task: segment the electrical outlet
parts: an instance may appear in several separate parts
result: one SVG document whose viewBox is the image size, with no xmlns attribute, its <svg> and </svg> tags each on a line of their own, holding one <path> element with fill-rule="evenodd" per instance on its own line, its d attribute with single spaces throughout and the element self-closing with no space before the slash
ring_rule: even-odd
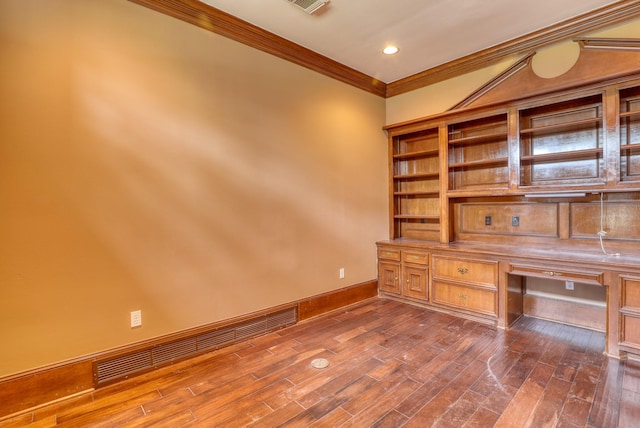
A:
<svg viewBox="0 0 640 428">
<path fill-rule="evenodd" d="M 345 270 L 344 268 L 340 268 L 339 271 L 339 277 L 340 279 L 344 279 L 345 277 Z"/>
<path fill-rule="evenodd" d="M 518 227 L 520 225 L 519 216 L 512 216 L 512 226 L 514 227 Z"/>
<path fill-rule="evenodd" d="M 131 328 L 140 327 L 142 324 L 142 319 L 141 310 L 135 310 L 137 311 L 132 311 L 130 314 L 130 324 Z"/>
<path fill-rule="evenodd" d="M 565 285 L 566 290 L 574 290 L 574 282 L 572 281 L 567 281 L 566 280 Z"/>
<path fill-rule="evenodd" d="M 492 217 L 490 216 L 485 216 L 485 224 L 486 226 L 490 226 L 492 223 Z"/>
</svg>

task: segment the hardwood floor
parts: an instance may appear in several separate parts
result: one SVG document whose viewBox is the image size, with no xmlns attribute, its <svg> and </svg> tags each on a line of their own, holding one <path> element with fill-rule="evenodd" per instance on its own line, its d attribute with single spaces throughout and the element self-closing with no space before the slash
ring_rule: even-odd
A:
<svg viewBox="0 0 640 428">
<path fill-rule="evenodd" d="M 160 426 L 165 427 L 276 427 L 401 427 L 640 427 L 640 362 L 612 360 L 603 355 L 604 334 L 526 317 L 506 332 L 476 323 L 390 300 L 375 298 L 361 304 L 123 382 L 2 421 L 0 427 Z M 323 369 L 312 368 L 310 362 L 325 357 L 331 365 Z"/>
</svg>

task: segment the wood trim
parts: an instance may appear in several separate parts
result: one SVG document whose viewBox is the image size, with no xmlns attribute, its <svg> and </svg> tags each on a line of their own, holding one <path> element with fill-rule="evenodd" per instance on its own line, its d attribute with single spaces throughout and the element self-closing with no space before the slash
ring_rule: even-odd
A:
<svg viewBox="0 0 640 428">
<path fill-rule="evenodd" d="M 377 279 L 354 285 L 278 306 L 194 328 L 111 349 L 68 361 L 39 368 L 8 376 L 0 379 L 0 421 L 7 417 L 94 389 L 94 365 L 98 361 L 130 354 L 153 347 L 174 342 L 215 330 L 223 329 L 263 315 L 276 313 L 297 306 L 298 314 L 298 321 L 310 318 L 377 296 Z"/>
<path fill-rule="evenodd" d="M 598 38 L 580 37 L 573 40 L 579 43 L 582 49 L 619 50 L 640 51 L 640 39 L 622 38 Z"/>
<path fill-rule="evenodd" d="M 622 0 L 549 27 L 477 52 L 387 84 L 367 75 L 224 12 L 211 6 L 196 0 L 129 0 L 129 1 L 189 23 L 302 66 L 376 95 L 384 97 L 390 97 L 415 90 L 442 81 L 481 69 L 513 55 L 525 55 L 542 47 L 577 37 L 583 34 L 627 21 L 640 15 L 640 3 L 636 0 Z"/>
<path fill-rule="evenodd" d="M 8 377 L 0 381 L 0 421 L 6 415 L 10 415 L 83 392 L 93 389 L 92 374 L 92 364 L 89 358 L 85 360 L 50 366 Z"/>
<path fill-rule="evenodd" d="M 478 99 L 523 69 L 529 66 L 534 53 L 529 53 L 524 57 L 494 78 L 476 90 L 459 103 L 449 109 L 449 111 L 456 110 L 469 106 Z"/>
<path fill-rule="evenodd" d="M 202 2 L 194 0 L 128 0 L 132 2 L 223 36 L 307 68 L 376 95 L 384 97 L 386 90 L 385 83 L 281 37 Z"/>
<path fill-rule="evenodd" d="M 394 82 L 387 84 L 386 96 L 390 97 L 415 90 L 436 83 L 481 69 L 513 55 L 523 55 L 549 45 L 574 38 L 580 35 L 630 20 L 640 15 L 640 3 L 636 0 L 623 0 L 581 15 L 546 28 L 477 52 Z"/>
<path fill-rule="evenodd" d="M 337 309 L 377 296 L 378 283 L 377 280 L 372 280 L 335 291 L 331 291 L 299 302 L 298 310 L 299 321 L 305 320 L 331 311 Z"/>
</svg>

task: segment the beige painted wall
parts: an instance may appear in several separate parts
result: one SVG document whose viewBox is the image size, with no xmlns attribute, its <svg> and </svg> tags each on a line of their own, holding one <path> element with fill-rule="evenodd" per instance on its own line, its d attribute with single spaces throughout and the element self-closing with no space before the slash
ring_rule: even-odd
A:
<svg viewBox="0 0 640 428">
<path fill-rule="evenodd" d="M 235 316 L 376 278 L 375 241 L 388 236 L 385 117 L 385 100 L 230 40 L 122 0 L 3 0 L 0 4 L 0 336 L 0 377 L 5 375 Z M 129 311 L 142 309 L 143 327 L 129 328 Z M 337 278 L 340 267 L 345 267 L 346 279 Z"/>
</svg>

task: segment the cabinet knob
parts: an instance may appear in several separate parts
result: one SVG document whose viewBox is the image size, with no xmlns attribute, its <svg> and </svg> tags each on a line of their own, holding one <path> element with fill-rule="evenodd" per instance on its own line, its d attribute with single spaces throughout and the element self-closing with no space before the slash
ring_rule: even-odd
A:
<svg viewBox="0 0 640 428">
<path fill-rule="evenodd" d="M 468 273 L 468 269 L 466 268 L 461 268 L 463 267 L 457 269 L 457 270 L 460 274 L 464 274 Z"/>
</svg>

